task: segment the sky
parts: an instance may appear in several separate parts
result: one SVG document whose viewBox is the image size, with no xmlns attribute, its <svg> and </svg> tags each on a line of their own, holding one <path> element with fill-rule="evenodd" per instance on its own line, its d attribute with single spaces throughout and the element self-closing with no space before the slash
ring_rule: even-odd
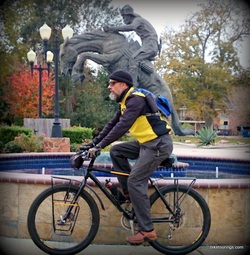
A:
<svg viewBox="0 0 250 255">
<path fill-rule="evenodd" d="M 133 7 L 135 13 L 140 15 L 147 20 L 153 25 L 157 32 L 159 36 L 160 36 L 166 26 L 176 29 L 181 25 L 184 24 L 186 18 L 193 13 L 200 10 L 198 4 L 207 2 L 207 0 L 113 0 L 112 5 L 116 7 L 122 8 L 124 5 L 129 4 Z M 250 54 L 248 53 L 250 48 L 250 37 L 249 39 L 245 40 L 239 54 L 241 64 L 245 67 L 250 67 Z"/>
<path fill-rule="evenodd" d="M 200 9 L 198 6 L 199 3 L 206 2 L 206 0 L 148 0 L 113 0 L 112 2 L 113 6 L 121 8 L 125 5 L 128 4 L 132 6 L 134 10 L 134 12 L 140 15 L 144 18 L 148 20 L 154 27 L 159 35 L 160 35 L 164 28 L 164 27 L 169 26 L 176 28 L 182 24 L 187 16 L 192 12 L 194 12 Z"/>
</svg>

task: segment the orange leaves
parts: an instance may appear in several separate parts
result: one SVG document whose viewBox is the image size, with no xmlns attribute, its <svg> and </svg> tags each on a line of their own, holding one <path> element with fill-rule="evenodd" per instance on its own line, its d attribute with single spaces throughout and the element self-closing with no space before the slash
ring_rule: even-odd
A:
<svg viewBox="0 0 250 255">
<path fill-rule="evenodd" d="M 9 77 L 8 81 L 9 85 L 4 88 L 4 93 L 3 100 L 7 103 L 9 107 L 10 113 L 16 117 L 34 118 L 38 117 L 39 78 L 39 71 L 35 70 L 34 69 L 32 78 L 31 73 L 28 68 L 22 67 L 18 72 L 14 73 Z M 43 71 L 42 78 L 42 110 L 43 114 L 50 114 L 53 110 L 54 82 L 48 78 L 47 71 Z"/>
</svg>

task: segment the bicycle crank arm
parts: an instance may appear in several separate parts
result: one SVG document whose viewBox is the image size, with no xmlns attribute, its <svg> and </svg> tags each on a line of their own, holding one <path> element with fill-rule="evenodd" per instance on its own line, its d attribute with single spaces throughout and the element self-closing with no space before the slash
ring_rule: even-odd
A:
<svg viewBox="0 0 250 255">
<path fill-rule="evenodd" d="M 131 232 L 132 235 L 135 235 L 134 222 L 134 220 L 129 220 Z"/>
</svg>

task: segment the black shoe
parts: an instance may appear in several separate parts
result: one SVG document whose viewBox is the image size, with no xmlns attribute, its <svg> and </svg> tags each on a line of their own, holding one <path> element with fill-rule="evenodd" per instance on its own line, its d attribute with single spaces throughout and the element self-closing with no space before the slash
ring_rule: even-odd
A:
<svg viewBox="0 0 250 255">
<path fill-rule="evenodd" d="M 130 203 L 130 199 L 129 194 L 122 194 L 124 195 L 120 198 L 119 199 L 120 204 L 126 203 Z"/>
</svg>

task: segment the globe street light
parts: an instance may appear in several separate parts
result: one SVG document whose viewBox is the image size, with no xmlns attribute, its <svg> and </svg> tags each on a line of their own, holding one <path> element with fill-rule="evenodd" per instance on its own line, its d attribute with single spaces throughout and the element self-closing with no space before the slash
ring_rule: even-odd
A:
<svg viewBox="0 0 250 255">
<path fill-rule="evenodd" d="M 59 114 L 59 41 L 57 35 L 55 38 L 54 45 L 54 49 L 51 49 L 51 51 L 48 50 L 48 42 L 50 38 L 51 34 L 51 28 L 45 23 L 40 29 L 40 35 L 43 41 L 44 45 L 44 49 L 45 61 L 48 62 L 48 58 L 54 55 L 55 57 L 55 62 L 54 60 L 55 66 L 55 71 L 54 69 L 55 77 L 55 85 L 54 106 L 54 121 L 53 123 L 51 137 L 62 137 L 62 131 L 60 123 Z M 64 40 L 67 38 L 71 38 L 73 35 L 73 30 L 67 25 L 66 27 L 62 29 L 62 33 Z"/>
<path fill-rule="evenodd" d="M 39 93 L 38 114 L 38 118 L 42 118 L 42 74 L 44 70 L 47 70 L 48 72 L 48 77 L 50 72 L 50 67 L 51 63 L 53 60 L 53 53 L 50 51 L 47 52 L 47 58 L 46 56 L 47 62 L 47 67 L 42 67 L 42 66 L 40 63 L 39 67 L 34 66 L 34 64 L 36 57 L 36 53 L 31 49 L 27 54 L 28 62 L 29 60 L 32 75 L 33 77 L 33 70 L 37 70 L 39 73 Z"/>
</svg>

